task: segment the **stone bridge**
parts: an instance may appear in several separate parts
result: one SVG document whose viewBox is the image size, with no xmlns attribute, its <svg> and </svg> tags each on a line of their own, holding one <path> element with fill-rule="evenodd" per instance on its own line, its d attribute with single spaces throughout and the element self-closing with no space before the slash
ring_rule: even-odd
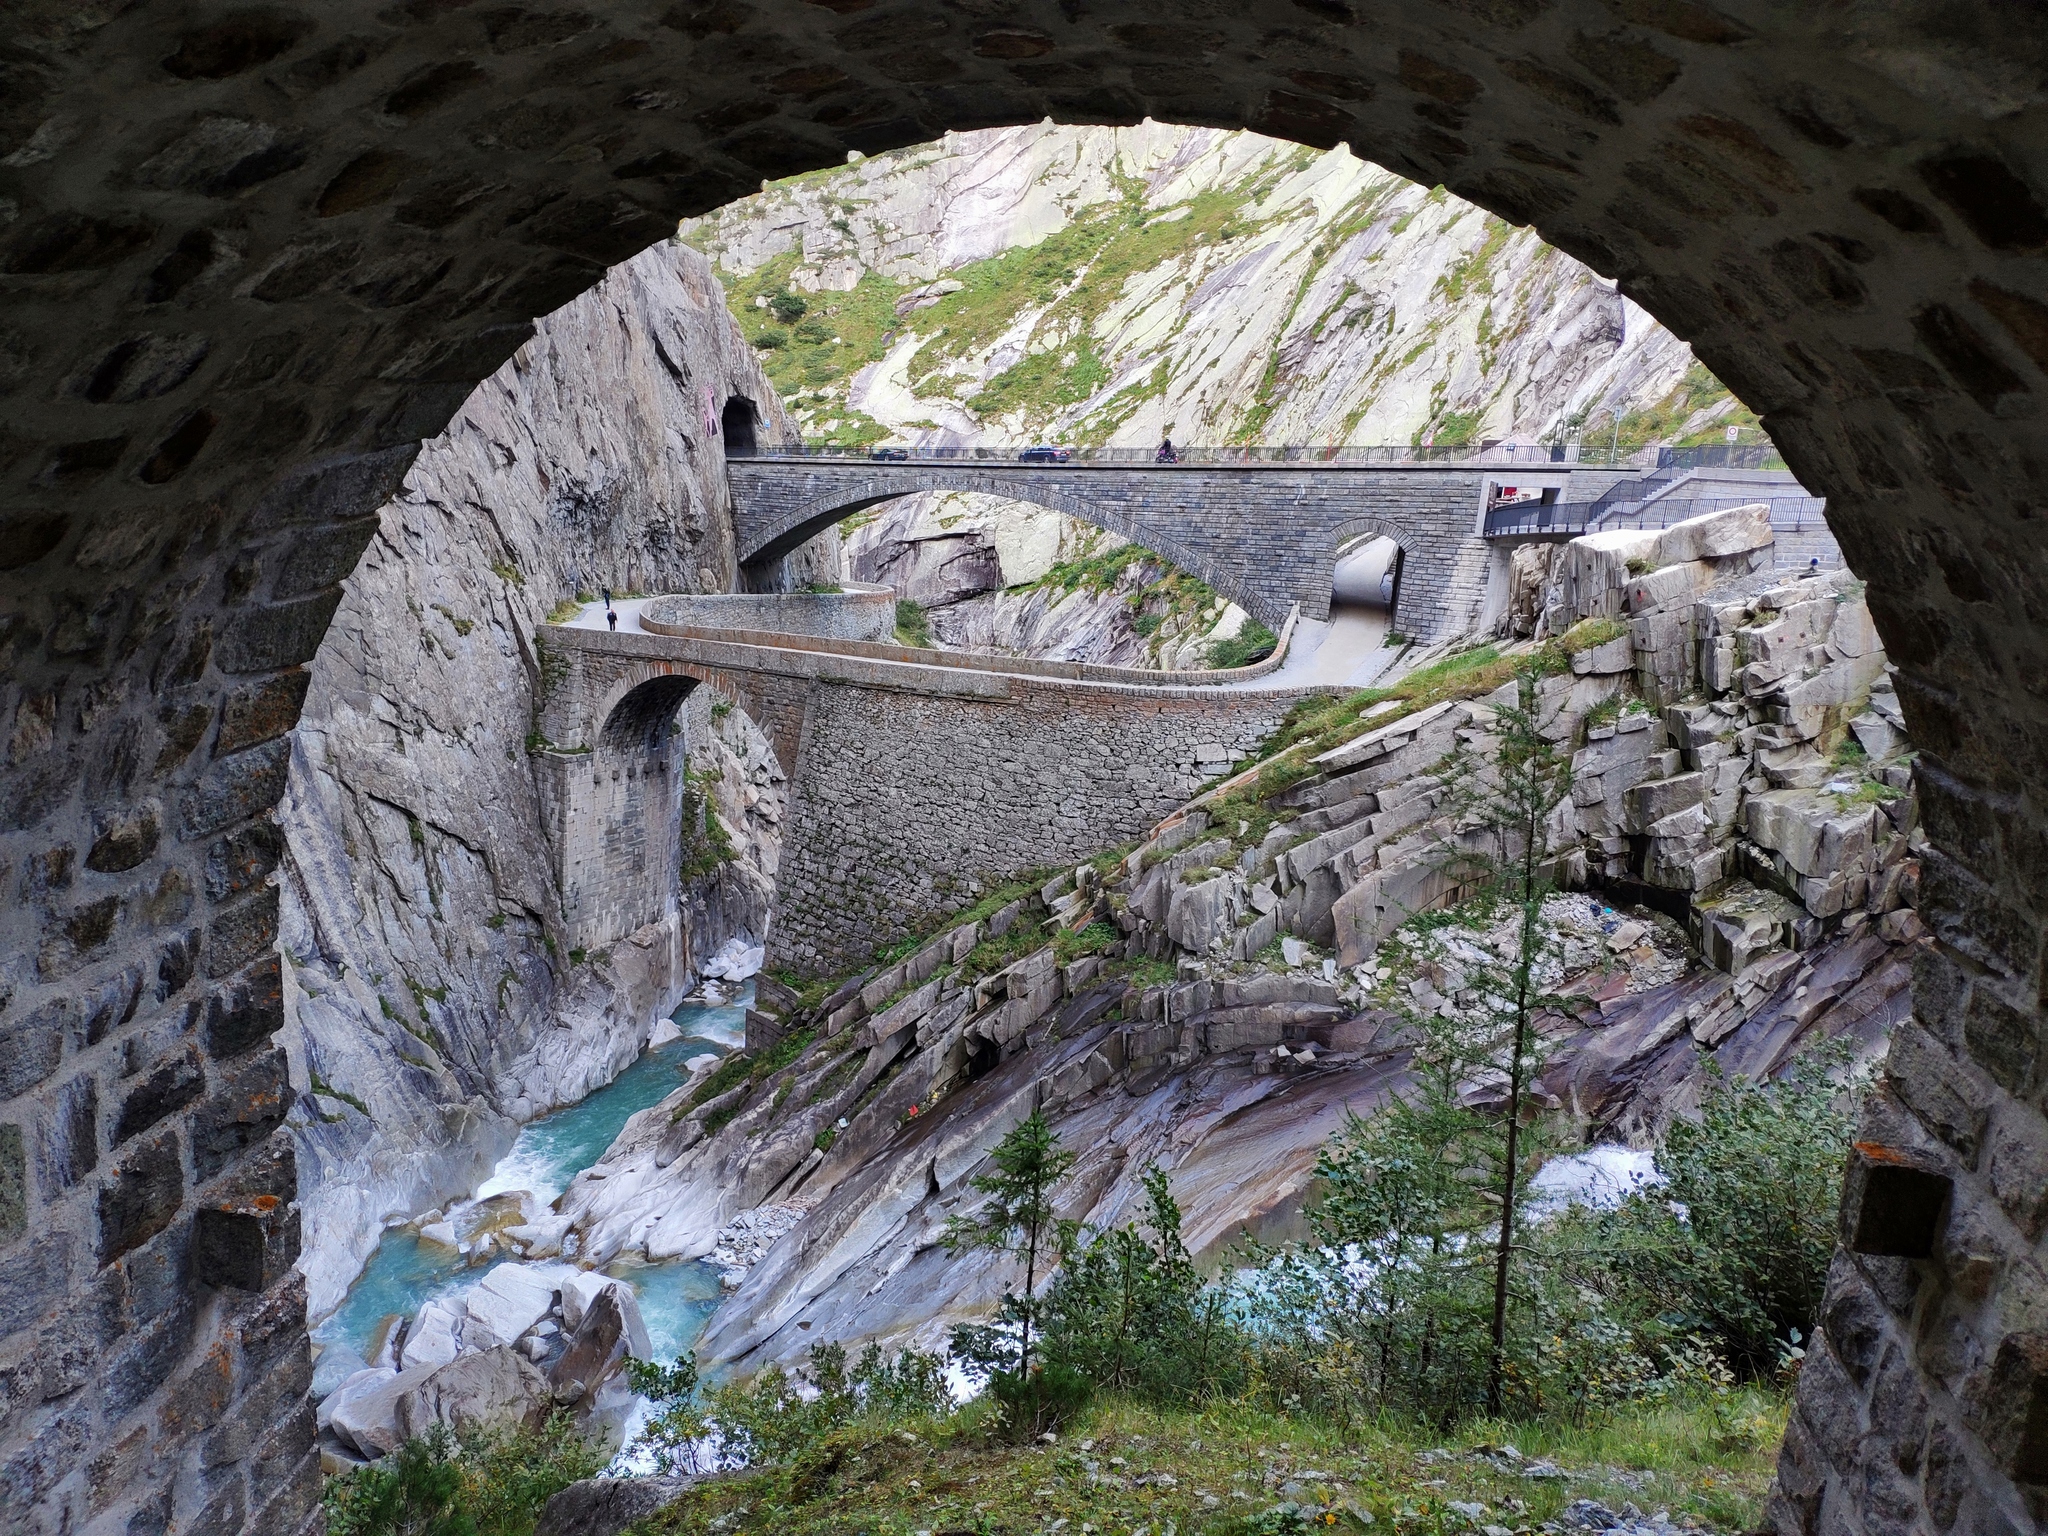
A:
<svg viewBox="0 0 2048 1536">
<path fill-rule="evenodd" d="M 1391 536 L 1402 550 L 1392 627 L 1424 637 L 1462 628 L 1483 592 L 1486 547 L 1478 535 L 1485 472 L 1469 466 L 1329 464 L 1153 465 L 839 460 L 765 457 L 728 460 L 741 562 L 749 565 L 776 559 L 855 511 L 923 491 L 978 491 L 1055 510 L 1115 532 L 1173 561 L 1276 630 L 1292 604 L 1311 620 L 1328 615 L 1333 569 L 1340 546 L 1362 536 Z"/>
<path fill-rule="evenodd" d="M 912 916 L 969 895 L 967 880 L 994 882 L 1046 863 L 1072 862 L 1141 833 L 1268 735 L 1303 689 L 1148 682 L 1127 669 L 968 656 L 940 664 L 931 652 L 832 639 L 741 631 L 658 633 L 549 625 L 537 633 L 545 680 L 535 760 L 544 778 L 567 926 L 575 944 L 598 950 L 674 907 L 685 747 L 672 725 L 700 687 L 747 713 L 767 736 L 790 783 L 770 962 L 810 972 L 863 964 L 876 946 L 902 938 Z"/>
</svg>

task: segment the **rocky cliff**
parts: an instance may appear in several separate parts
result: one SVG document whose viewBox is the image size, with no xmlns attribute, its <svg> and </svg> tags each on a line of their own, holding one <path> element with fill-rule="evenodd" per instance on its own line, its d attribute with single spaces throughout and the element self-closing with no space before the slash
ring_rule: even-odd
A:
<svg viewBox="0 0 2048 1536">
<path fill-rule="evenodd" d="M 1547 900 L 1542 986 L 1575 999 L 1543 1024 L 1554 1048 L 1536 1095 L 1593 1137 L 1645 1142 L 1692 1101 L 1709 1063 L 1754 1078 L 1777 1073 L 1811 1042 L 1843 1037 L 1868 1061 L 1907 1007 L 1919 838 L 1897 709 L 1858 589 L 1844 578 L 1772 578 L 1767 519 L 1746 508 L 1647 535 L 1584 538 L 1541 560 L 1531 611 L 1552 636 L 1438 657 L 1393 686 L 1311 704 L 1255 764 L 1164 821 L 1146 843 L 988 900 L 902 958 L 855 977 L 807 1007 L 780 997 L 786 1032 L 775 1045 L 729 1061 L 638 1116 L 560 1202 L 585 1261 L 710 1253 L 741 1211 L 772 1206 L 781 1229 L 703 1336 L 704 1359 L 745 1368 L 795 1357 L 818 1340 L 874 1337 L 935 1343 L 952 1323 L 993 1305 L 1006 1271 L 939 1250 L 944 1222 L 974 1201 L 968 1180 L 999 1135 L 1037 1106 L 1081 1158 L 1058 1192 L 1060 1214 L 1102 1224 L 1133 1217 L 1148 1164 L 1168 1169 L 1193 1251 L 1214 1257 L 1241 1232 L 1286 1234 L 1308 1191 L 1318 1147 L 1353 1112 L 1368 1112 L 1404 1084 L 1411 1019 L 1473 1007 L 1471 968 L 1497 957 L 1513 926 L 1470 912 L 1424 937 L 1410 918 L 1456 901 L 1443 856 L 1469 829 L 1442 764 L 1455 749 L 1490 752 L 1517 654 L 1544 660 L 1535 707 L 1545 733 L 1571 753 L 1572 788 L 1548 828 L 1546 854 L 1574 889 Z"/>
<path fill-rule="evenodd" d="M 1181 442 L 1390 443 L 1585 438 L 1601 447 L 1685 440 L 1754 422 L 1667 331 L 1577 262 L 1472 206 L 1334 150 L 1323 154 L 1253 135 L 1148 123 L 1132 128 L 1024 127 L 973 133 L 780 183 L 682 227 L 727 276 L 732 305 L 808 437 L 857 448 L 882 439 L 925 445 L 1010 446 L 1040 440 L 1150 448 L 1168 431 Z M 1158 658 L 1116 624 L 1127 593 L 1091 592 L 1060 606 L 1005 592 L 1044 574 L 1032 552 L 1054 535 L 1002 532 L 1046 519 L 986 496 L 921 496 L 873 513 L 848 546 L 859 579 L 906 578 L 901 595 L 954 612 L 932 632 L 940 643 L 1146 666 Z"/>
<path fill-rule="evenodd" d="M 694 779 L 716 803 L 738 857 L 693 881 L 675 915 L 605 954 L 587 955 L 563 943 L 539 790 L 526 755 L 537 677 L 534 626 L 581 591 L 729 591 L 736 577 L 718 411 L 731 394 L 758 401 L 770 432 L 787 428 L 775 395 L 728 316 L 718 284 L 695 251 L 665 242 L 613 271 L 583 298 L 539 322 L 534 337 L 475 392 L 443 436 L 425 446 L 400 495 L 390 503 L 311 669 L 281 822 L 287 849 L 282 888 L 287 1015 L 310 1305 L 316 1318 L 336 1304 L 387 1220 L 436 1206 L 480 1181 L 526 1119 L 582 1095 L 623 1068 L 692 980 L 693 966 L 732 936 L 764 933 L 779 831 L 779 770 L 745 717 L 702 709 L 689 721 Z"/>
</svg>

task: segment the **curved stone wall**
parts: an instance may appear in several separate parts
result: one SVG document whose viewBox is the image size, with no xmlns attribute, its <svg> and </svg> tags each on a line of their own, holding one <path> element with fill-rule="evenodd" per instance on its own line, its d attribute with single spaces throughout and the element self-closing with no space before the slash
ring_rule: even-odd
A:
<svg viewBox="0 0 2048 1536">
<path fill-rule="evenodd" d="M 889 588 L 848 583 L 840 592 L 816 593 L 673 595 L 650 600 L 639 612 L 639 625 L 648 632 L 666 634 L 695 630 L 731 630 L 765 632 L 846 641 L 890 641 L 895 629 L 895 597 Z"/>
<path fill-rule="evenodd" d="M 271 820 L 311 657 L 375 521 L 417 449 L 547 313 L 692 214 L 777 177 L 962 128 L 1031 121 L 1196 120 L 1355 150 L 1522 223 L 1620 284 L 1760 413 L 1866 582 L 1913 737 L 1927 834 L 1923 912 L 1937 935 L 1870 1128 L 1954 1191 L 1911 1254 L 1845 1254 L 1802 1384 L 1774 1518 L 1785 1531 L 2025 1528 L 2041 1519 L 2043 1344 L 2044 927 L 2048 905 L 2048 520 L 2039 515 L 2048 423 L 2048 34 L 1992 0 L 1836 8 L 1763 0 L 1261 0 L 1219 9 L 1024 0 L 996 15 L 907 4 L 628 0 L 597 10 L 397 3 L 99 8 L 31 0 L 8 11 L 0 112 L 0 506 L 0 860 L 8 899 L 0 923 L 0 1503 L 32 1527 L 291 1530 L 315 1492 L 282 1109 Z"/>
</svg>

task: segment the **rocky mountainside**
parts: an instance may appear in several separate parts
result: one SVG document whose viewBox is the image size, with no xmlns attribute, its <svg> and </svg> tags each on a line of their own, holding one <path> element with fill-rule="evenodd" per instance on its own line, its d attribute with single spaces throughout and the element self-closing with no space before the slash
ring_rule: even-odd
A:
<svg viewBox="0 0 2048 1536">
<path fill-rule="evenodd" d="M 1308 1191 L 1318 1147 L 1350 1112 L 1368 1112 L 1404 1083 L 1412 1019 L 1474 1007 L 1470 969 L 1495 960 L 1513 927 L 1470 914 L 1425 936 L 1410 919 L 1456 898 L 1442 853 L 1468 831 L 1442 765 L 1452 750 L 1491 751 L 1500 707 L 1515 702 L 1512 658 L 1489 647 L 1441 657 L 1388 689 L 1310 703 L 1263 757 L 1161 824 L 1144 845 L 991 897 L 922 944 L 809 1002 L 763 989 L 779 1027 L 634 1119 L 558 1203 L 568 1229 L 548 1239 L 584 1262 L 710 1254 L 750 1209 L 776 1229 L 702 1339 L 705 1360 L 744 1369 L 794 1358 L 819 1340 L 935 1340 L 994 1303 L 1007 1271 L 940 1251 L 943 1223 L 974 1200 L 968 1181 L 991 1144 L 1036 1106 L 1081 1157 L 1057 1193 L 1061 1215 L 1112 1225 L 1137 1214 L 1148 1165 L 1169 1170 L 1191 1249 L 1214 1258 L 1241 1232 L 1285 1235 Z M 1543 926 L 1558 939 L 1539 983 L 1576 1000 L 1544 1025 L 1554 1047 L 1537 1098 L 1595 1136 L 1644 1142 L 1693 1099 L 1709 1062 L 1753 1078 L 1779 1073 L 1810 1042 L 1844 1037 L 1868 1061 L 1907 1007 L 1919 841 L 1898 710 L 1858 587 L 1844 576 L 1786 581 L 1769 573 L 1769 521 L 1753 507 L 1650 533 L 1582 538 L 1542 561 L 1520 651 L 1549 659 L 1536 699 L 1545 734 L 1570 750 L 1574 783 L 1547 831 L 1548 853 L 1578 890 L 1549 898 Z"/>
<path fill-rule="evenodd" d="M 1583 434 L 1602 447 L 1691 438 L 1755 420 L 1693 362 L 1688 349 L 1602 280 L 1531 234 L 1337 150 L 1323 154 L 1249 134 L 1148 123 L 1134 128 L 1025 127 L 972 133 L 786 181 L 682 227 L 720 267 L 733 307 L 807 438 L 858 448 L 883 439 L 923 445 L 1014 445 L 1039 440 L 1150 447 L 1169 431 L 1180 442 L 1367 443 L 1530 441 Z M 987 496 L 909 497 L 867 516 L 849 539 L 850 576 L 869 581 L 909 576 L 900 592 L 931 609 L 959 609 L 932 630 L 942 643 L 1146 665 L 1159 657 L 1116 620 L 1127 593 L 1089 594 L 1048 625 L 1044 601 L 1005 592 L 1044 574 L 1031 551 L 1050 537 L 1009 532 L 1011 522 L 1045 520 Z"/>
<path fill-rule="evenodd" d="M 730 591 L 736 575 L 717 409 L 729 392 L 763 401 L 772 431 L 786 425 L 702 258 L 666 243 L 615 269 L 591 292 L 538 324 L 535 336 L 473 394 L 446 433 L 424 448 L 400 496 L 379 512 L 379 528 L 312 666 L 280 822 L 286 843 L 281 924 L 307 1272 L 315 1317 L 334 1306 L 386 1224 L 469 1191 L 510 1145 L 519 1123 L 610 1080 L 692 982 L 694 967 L 732 937 L 764 933 L 781 793 L 766 742 L 737 712 L 716 720 L 706 699 L 692 717 L 693 767 L 743 856 L 693 883 L 673 921 L 601 956 L 566 949 L 539 791 L 525 751 L 538 675 L 534 626 L 581 590 Z"/>
</svg>

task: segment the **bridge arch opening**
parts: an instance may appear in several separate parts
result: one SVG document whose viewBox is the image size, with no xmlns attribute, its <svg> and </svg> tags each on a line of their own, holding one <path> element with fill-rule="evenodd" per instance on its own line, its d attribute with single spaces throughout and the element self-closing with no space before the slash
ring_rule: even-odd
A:
<svg viewBox="0 0 2048 1536">
<path fill-rule="evenodd" d="M 746 457 L 757 453 L 757 410 L 754 401 L 744 396 L 735 395 L 727 400 L 721 412 L 721 428 L 724 451 L 728 457 Z"/>
<path fill-rule="evenodd" d="M 602 752 L 615 755 L 656 754 L 671 738 L 676 715 L 687 697 L 699 684 L 695 678 L 684 676 L 660 676 L 635 685 L 612 706 L 599 732 L 598 745 Z"/>
</svg>

